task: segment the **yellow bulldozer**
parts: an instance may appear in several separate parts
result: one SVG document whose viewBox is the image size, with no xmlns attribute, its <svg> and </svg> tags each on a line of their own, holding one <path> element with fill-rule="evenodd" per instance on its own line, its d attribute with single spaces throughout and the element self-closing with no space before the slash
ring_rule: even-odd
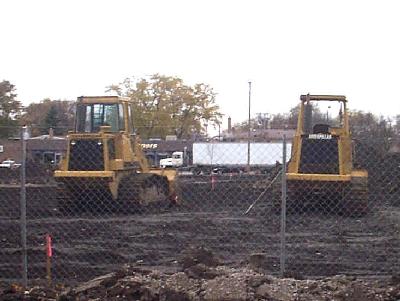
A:
<svg viewBox="0 0 400 301">
<path fill-rule="evenodd" d="M 89 97 L 83 96 L 77 99 L 76 107 L 75 130 L 67 134 L 67 148 L 66 157 L 62 160 L 59 170 L 56 170 L 54 175 L 59 185 L 59 208 L 70 210 L 76 207 L 84 207 L 90 204 L 95 206 L 110 205 L 114 204 L 128 209 L 160 202 L 176 202 L 176 196 L 174 186 L 176 170 L 154 168 L 150 167 L 141 148 L 140 139 L 136 134 L 133 113 L 134 108 L 132 103 L 129 99 L 116 96 Z"/>
<path fill-rule="evenodd" d="M 368 171 L 353 168 L 353 147 L 349 124 L 349 117 L 346 97 L 339 95 L 306 95 L 300 96 L 301 100 L 297 128 L 292 144 L 291 156 L 286 173 L 287 187 L 287 210 L 293 212 L 297 212 L 317 208 L 341 214 L 361 216 L 368 212 Z M 340 107 L 337 117 L 330 120 L 327 112 L 326 121 L 315 123 L 313 119 L 313 106 L 319 107 L 323 103 L 330 109 L 334 102 Z"/>
</svg>

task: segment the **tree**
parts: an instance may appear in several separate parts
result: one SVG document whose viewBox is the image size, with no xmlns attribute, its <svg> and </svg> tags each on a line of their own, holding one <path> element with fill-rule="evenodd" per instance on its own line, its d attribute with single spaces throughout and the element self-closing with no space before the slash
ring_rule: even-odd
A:
<svg viewBox="0 0 400 301">
<path fill-rule="evenodd" d="M 399 137 L 400 135 L 400 115 L 396 115 L 395 118 L 395 123 L 394 127 L 397 137 Z"/>
<path fill-rule="evenodd" d="M 128 78 L 124 80 L 121 84 L 108 87 L 108 91 L 113 91 L 119 95 L 128 97 L 133 101 L 135 126 L 141 136 L 145 138 L 152 137 L 164 137 L 167 135 L 177 135 L 178 138 L 189 138 L 194 134 L 205 134 L 207 129 L 208 125 L 214 126 L 218 125 L 222 116 L 219 112 L 219 108 L 215 101 L 216 94 L 210 86 L 202 83 L 191 86 L 184 84 L 183 80 L 177 77 L 154 74 L 154 75 L 136 80 Z"/>
<path fill-rule="evenodd" d="M 292 129 L 296 127 L 297 123 L 296 122 L 292 122 L 293 117 L 288 114 L 283 114 L 280 113 L 272 115 L 270 122 L 270 127 L 274 129 L 292 128 L 290 129 Z"/>
<path fill-rule="evenodd" d="M 8 81 L 4 80 L 0 83 L 0 137 L 8 137 L 16 133 L 17 119 L 21 110 L 21 106 L 20 102 L 16 98 L 17 94 L 15 92 L 15 86 Z"/>
<path fill-rule="evenodd" d="M 16 98 L 17 94 L 15 94 L 15 86 L 8 81 L 4 81 L 0 82 L 0 106 L 1 116 L 5 119 L 12 119 L 12 117 L 20 112 L 21 108 L 21 104 L 20 103 Z"/>
<path fill-rule="evenodd" d="M 20 124 L 32 126 L 32 135 L 48 134 L 49 127 L 53 128 L 56 135 L 65 135 L 67 131 L 73 128 L 74 120 L 74 110 L 75 106 L 73 101 L 44 99 L 38 103 L 32 103 L 27 107 L 25 109 L 20 119 Z"/>
<path fill-rule="evenodd" d="M 55 106 L 53 105 L 52 105 L 47 113 L 46 117 L 44 121 L 44 125 L 46 130 L 47 130 L 50 128 L 56 128 L 59 122 L 58 117 L 58 112 Z"/>
<path fill-rule="evenodd" d="M 391 141 L 395 135 L 395 129 L 392 127 L 390 119 L 382 116 L 378 117 L 369 112 L 367 113 L 360 111 L 351 111 L 349 119 L 350 125 L 350 129 L 352 133 L 352 137 L 365 144 L 367 144 L 374 149 L 380 154 L 384 155 L 390 149 Z"/>
<path fill-rule="evenodd" d="M 290 109 L 288 113 L 282 113 L 272 114 L 269 120 L 269 127 L 273 129 L 286 129 L 284 128 L 292 129 L 296 129 L 297 125 L 298 118 L 300 110 L 300 105 L 296 105 L 296 106 Z M 326 117 L 321 111 L 318 106 L 314 104 L 312 107 L 312 119 L 314 124 L 319 123 L 326 123 Z M 262 129 L 266 126 L 254 118 L 253 117 L 250 121 L 252 129 Z M 248 131 L 248 121 L 246 120 L 234 126 L 236 130 L 243 131 Z"/>
</svg>

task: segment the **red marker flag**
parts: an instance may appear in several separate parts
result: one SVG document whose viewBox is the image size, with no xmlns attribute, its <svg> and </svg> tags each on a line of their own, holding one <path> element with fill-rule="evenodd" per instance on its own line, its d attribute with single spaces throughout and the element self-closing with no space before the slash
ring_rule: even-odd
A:
<svg viewBox="0 0 400 301">
<path fill-rule="evenodd" d="M 211 189 L 214 190 L 216 185 L 217 180 L 215 176 L 213 174 L 211 177 Z"/>
<path fill-rule="evenodd" d="M 50 235 L 48 234 L 46 234 L 46 253 L 48 258 L 52 257 L 52 240 Z"/>
</svg>

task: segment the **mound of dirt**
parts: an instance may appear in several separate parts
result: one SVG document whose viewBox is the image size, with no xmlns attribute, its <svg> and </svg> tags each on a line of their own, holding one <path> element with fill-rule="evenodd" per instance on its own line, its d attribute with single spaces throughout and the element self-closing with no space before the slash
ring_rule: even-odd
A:
<svg viewBox="0 0 400 301">
<path fill-rule="evenodd" d="M 248 266 L 234 268 L 221 265 L 220 261 L 210 250 L 200 247 L 191 247 L 182 252 L 179 261 L 182 267 L 180 271 L 170 272 L 135 266 L 127 266 L 122 270 L 102 276 L 68 289 L 60 288 L 52 290 L 37 286 L 25 291 L 21 286 L 0 284 L 0 301 L 14 301 L 18 300 L 33 301 L 74 301 L 105 300 L 114 301 L 118 300 L 163 301 L 251 301 L 255 300 L 276 301 L 326 300 L 367 301 L 400 300 L 400 276 L 396 275 L 389 280 L 371 281 L 363 280 L 345 276 L 336 276 L 318 280 L 309 280 L 290 278 L 280 279 L 267 274 L 262 267 L 263 254 L 253 254 L 250 258 Z"/>
<path fill-rule="evenodd" d="M 338 276 L 321 280 L 308 280 L 280 279 L 245 268 L 231 268 L 223 266 L 210 267 L 200 263 L 180 272 L 169 275 L 150 270 L 128 269 L 123 273 L 110 274 L 93 280 L 75 288 L 62 296 L 63 300 L 141 300 L 146 301 L 167 300 L 180 301 L 199 300 L 210 301 L 214 300 L 233 301 L 266 300 L 274 301 L 315 300 L 361 300 L 365 301 L 380 300 L 398 300 L 400 296 L 400 283 L 368 282 L 342 276 Z M 193 273 L 194 266 L 201 273 Z"/>
<path fill-rule="evenodd" d="M 51 301 L 58 300 L 58 296 L 63 292 L 60 290 L 57 291 L 55 290 L 37 286 L 33 287 L 28 290 L 23 289 L 21 286 L 15 285 L 11 285 L 3 283 L 0 283 L 0 301 Z"/>
<path fill-rule="evenodd" d="M 158 300 L 187 301 L 191 300 L 202 301 L 220 300 L 225 301 L 239 301 L 266 300 L 270 301 L 325 300 L 373 301 L 378 300 L 400 300 L 400 283 L 398 276 L 386 281 L 366 281 L 344 276 L 337 276 L 320 280 L 309 280 L 279 279 L 260 272 L 256 272 L 246 267 L 242 268 L 231 268 L 223 266 L 208 266 L 202 263 L 187 268 L 181 272 L 169 274 L 155 270 L 133 267 L 129 267 L 121 271 L 105 275 L 84 283 L 76 287 L 60 292 L 51 291 L 37 287 L 25 292 L 16 287 L 8 287 L 2 286 L 0 293 L 0 300 L 16 300 L 43 301 L 56 300 L 61 301 L 84 300 L 131 300 L 154 301 Z M 201 273 L 193 272 L 193 268 Z"/>
</svg>

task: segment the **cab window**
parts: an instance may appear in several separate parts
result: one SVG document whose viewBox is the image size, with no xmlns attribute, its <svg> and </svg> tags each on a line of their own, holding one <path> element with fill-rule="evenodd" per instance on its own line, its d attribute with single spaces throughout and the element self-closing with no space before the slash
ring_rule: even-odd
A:
<svg viewBox="0 0 400 301">
<path fill-rule="evenodd" d="M 110 126 L 112 132 L 117 132 L 124 129 L 123 114 L 122 105 L 116 104 L 82 104 L 78 106 L 77 113 L 77 121 L 76 128 L 77 132 L 98 132 L 101 126 Z"/>
</svg>

